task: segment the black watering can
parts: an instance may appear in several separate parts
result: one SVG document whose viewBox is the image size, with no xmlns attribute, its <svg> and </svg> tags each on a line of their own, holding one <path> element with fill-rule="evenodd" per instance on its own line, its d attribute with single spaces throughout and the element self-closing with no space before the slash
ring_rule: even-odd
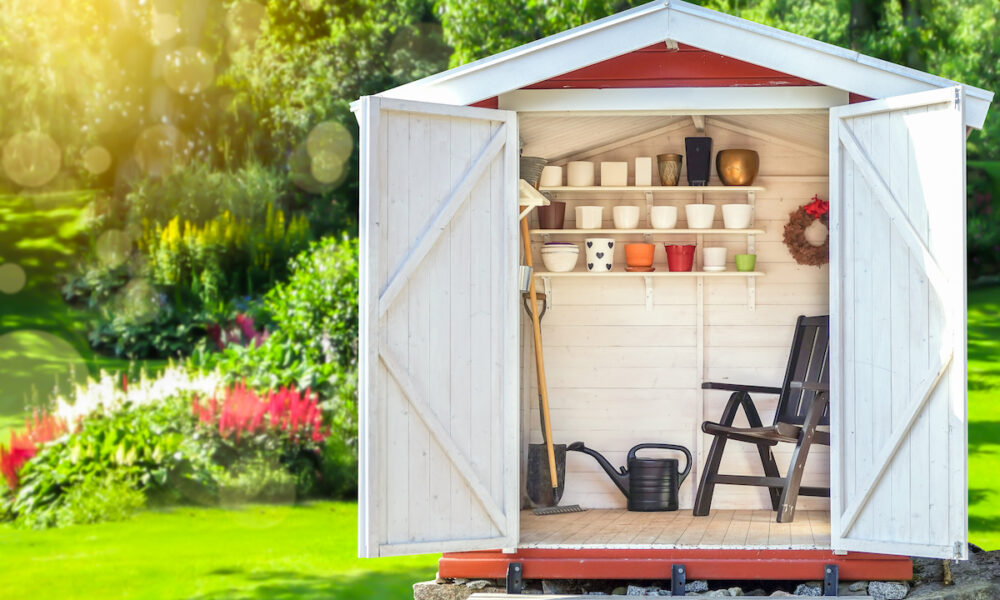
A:
<svg viewBox="0 0 1000 600">
<path fill-rule="evenodd" d="M 629 511 L 673 511 L 678 509 L 678 490 L 691 469 L 692 455 L 688 449 L 678 445 L 658 443 L 648 443 L 638 444 L 629 450 L 627 458 L 628 468 L 622 467 L 618 471 L 598 452 L 585 446 L 583 442 L 575 442 L 568 446 L 567 450 L 585 453 L 595 458 L 627 499 L 627 507 Z M 678 459 L 640 458 L 636 456 L 636 451 L 648 448 L 677 450 L 685 454 L 687 462 L 683 471 L 678 472 Z"/>
</svg>

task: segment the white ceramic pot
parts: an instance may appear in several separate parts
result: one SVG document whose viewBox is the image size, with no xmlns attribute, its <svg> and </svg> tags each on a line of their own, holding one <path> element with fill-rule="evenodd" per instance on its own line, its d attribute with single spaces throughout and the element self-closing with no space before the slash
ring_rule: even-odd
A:
<svg viewBox="0 0 1000 600">
<path fill-rule="evenodd" d="M 615 242 L 613 238 L 588 238 L 585 240 L 587 265 L 587 270 L 594 273 L 610 272 L 613 266 L 613 262 Z"/>
<path fill-rule="evenodd" d="M 627 186 L 628 172 L 628 162 L 601 162 L 601 186 L 613 186 L 618 187 Z"/>
<path fill-rule="evenodd" d="M 672 206 L 653 206 L 651 209 L 651 227 L 657 229 L 672 229 L 676 226 L 678 211 L 676 207 Z"/>
<path fill-rule="evenodd" d="M 595 173 L 595 167 L 593 162 L 585 161 L 573 161 L 568 163 L 567 168 L 567 185 L 573 187 L 589 187 L 594 185 Z"/>
<path fill-rule="evenodd" d="M 599 206 L 578 206 L 575 208 L 576 214 L 576 227 L 579 229 L 598 229 L 602 227 L 603 221 L 603 207 Z"/>
<path fill-rule="evenodd" d="M 752 207 L 747 204 L 726 204 L 722 206 L 724 226 L 727 229 L 745 229 L 750 227 L 752 215 Z"/>
<path fill-rule="evenodd" d="M 559 187 L 563 186 L 563 168 L 560 166 L 545 166 L 542 171 L 539 187 Z"/>
<path fill-rule="evenodd" d="M 542 254 L 542 261 L 546 268 L 550 272 L 565 272 L 572 271 L 575 267 L 578 260 L 579 252 L 577 247 L 573 246 L 568 250 L 557 250 L 547 251 L 543 249 Z"/>
<path fill-rule="evenodd" d="M 638 225 L 640 212 L 639 207 L 635 206 L 617 206 L 613 208 L 613 220 L 616 229 L 635 229 Z"/>
<path fill-rule="evenodd" d="M 685 206 L 688 228 L 697 229 L 708 229 L 712 227 L 714 219 L 715 209 L 715 205 L 709 204 L 689 204 Z"/>
<path fill-rule="evenodd" d="M 717 270 L 724 270 L 726 265 L 727 248 L 723 247 L 705 247 L 703 250 L 703 268 L 708 271 Z"/>
</svg>

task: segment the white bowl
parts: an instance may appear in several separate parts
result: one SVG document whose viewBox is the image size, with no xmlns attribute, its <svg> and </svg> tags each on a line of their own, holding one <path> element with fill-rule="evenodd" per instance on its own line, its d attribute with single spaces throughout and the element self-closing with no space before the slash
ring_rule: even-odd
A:
<svg viewBox="0 0 1000 600">
<path fill-rule="evenodd" d="M 578 206 L 575 208 L 576 214 L 576 227 L 579 229 L 601 229 L 603 222 L 603 207 L 599 206 Z"/>
<path fill-rule="evenodd" d="M 722 206 L 724 226 L 727 229 L 745 229 L 750 227 L 752 215 L 752 207 L 748 204 L 726 204 Z"/>
<path fill-rule="evenodd" d="M 542 172 L 539 187 L 559 187 L 563 186 L 563 168 L 560 166 L 544 166 Z"/>
<path fill-rule="evenodd" d="M 718 268 L 720 267 L 724 269 L 726 262 L 727 247 L 705 247 L 703 250 L 703 266 L 705 269 Z"/>
<path fill-rule="evenodd" d="M 574 269 L 578 260 L 578 252 L 542 252 L 542 260 L 544 265 L 549 272 L 568 272 Z"/>
<path fill-rule="evenodd" d="M 687 204 L 685 208 L 688 225 L 688 228 L 697 229 L 708 229 L 712 227 L 714 219 L 715 209 L 715 205 L 709 204 Z"/>
<path fill-rule="evenodd" d="M 567 168 L 567 185 L 573 187 L 589 187 L 594 185 L 595 175 L 595 166 L 593 162 L 585 161 L 573 161 L 568 163 Z"/>
<path fill-rule="evenodd" d="M 678 210 L 673 206 L 653 206 L 651 209 L 651 227 L 657 229 L 671 229 L 676 226 Z"/>
<path fill-rule="evenodd" d="M 617 206 L 613 208 L 613 220 L 616 229 L 635 229 L 638 225 L 640 212 L 638 206 Z"/>
</svg>

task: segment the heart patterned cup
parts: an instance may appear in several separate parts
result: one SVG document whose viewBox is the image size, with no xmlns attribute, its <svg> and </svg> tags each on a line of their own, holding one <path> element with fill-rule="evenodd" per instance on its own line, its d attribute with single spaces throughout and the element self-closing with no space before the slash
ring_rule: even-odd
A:
<svg viewBox="0 0 1000 600">
<path fill-rule="evenodd" d="M 615 242 L 614 238 L 588 238 L 585 240 L 587 265 L 587 271 L 596 273 L 611 272 L 613 265 Z"/>
</svg>

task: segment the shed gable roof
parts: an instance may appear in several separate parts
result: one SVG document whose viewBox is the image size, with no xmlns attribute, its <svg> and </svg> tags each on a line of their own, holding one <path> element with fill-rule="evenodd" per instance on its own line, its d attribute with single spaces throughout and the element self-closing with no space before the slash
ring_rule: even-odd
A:
<svg viewBox="0 0 1000 600">
<path fill-rule="evenodd" d="M 966 95 L 966 121 L 969 126 L 981 128 L 994 93 L 808 38 L 693 5 L 681 0 L 658 0 L 540 40 L 383 92 L 379 96 L 457 105 L 467 105 L 525 87 L 669 40 L 742 61 L 781 73 L 872 98 L 881 98 L 962 84 Z"/>
</svg>

